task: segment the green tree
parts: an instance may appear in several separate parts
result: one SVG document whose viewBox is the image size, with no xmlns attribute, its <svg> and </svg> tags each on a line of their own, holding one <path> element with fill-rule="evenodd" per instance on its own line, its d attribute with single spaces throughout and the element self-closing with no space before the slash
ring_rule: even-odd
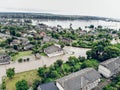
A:
<svg viewBox="0 0 120 90">
<path fill-rule="evenodd" d="M 16 33 L 17 38 L 18 37 L 21 37 L 21 34 L 20 33 Z"/>
<path fill-rule="evenodd" d="M 49 75 L 49 68 L 48 68 L 45 66 L 40 68 L 39 67 L 38 72 L 39 76 L 44 77 L 42 78 L 47 78 Z"/>
<path fill-rule="evenodd" d="M 41 83 L 41 81 L 39 80 L 35 80 L 33 83 L 33 87 L 32 85 L 33 89 L 33 90 L 37 90 L 37 88 Z"/>
<path fill-rule="evenodd" d="M 16 45 L 15 45 L 12 47 L 16 50 L 18 50 L 18 46 Z"/>
<path fill-rule="evenodd" d="M 5 41 L 9 44 L 12 42 L 12 38 L 9 38 Z"/>
<path fill-rule="evenodd" d="M 7 69 L 6 73 L 8 78 L 11 79 L 12 79 L 15 74 L 15 69 L 14 68 L 10 68 L 8 69 Z"/>
<path fill-rule="evenodd" d="M 103 90 L 118 90 L 118 89 L 109 85 L 105 87 L 104 86 Z"/>
<path fill-rule="evenodd" d="M 103 54 L 104 59 L 106 60 L 107 59 L 114 58 L 120 56 L 120 49 L 116 47 L 112 46 L 108 46 L 107 48 L 106 46 Z"/>
<path fill-rule="evenodd" d="M 94 25 L 90 25 L 89 28 L 94 28 Z"/>
<path fill-rule="evenodd" d="M 10 35 L 11 35 L 15 36 L 16 35 L 16 31 L 14 30 L 10 30 Z"/>
<path fill-rule="evenodd" d="M 96 68 L 97 68 L 99 63 L 97 63 L 99 62 L 93 59 L 89 60 L 87 60 L 83 62 L 81 68 L 91 67 Z"/>
<path fill-rule="evenodd" d="M 16 84 L 16 90 L 28 90 L 29 89 L 28 84 L 26 80 L 20 80 L 22 81 L 18 81 Z"/>
<path fill-rule="evenodd" d="M 24 60 L 21 58 L 17 60 L 19 61 L 18 62 L 20 63 Z"/>
<path fill-rule="evenodd" d="M 109 58 L 105 58 L 105 56 L 107 56 L 108 55 L 108 49 L 106 50 L 106 47 L 107 47 L 112 45 L 110 45 L 110 42 L 108 40 L 104 40 L 96 43 L 90 51 L 87 51 L 86 55 L 87 54 L 87 57 L 88 59 L 95 59 L 100 61 L 103 61 Z M 118 55 L 118 52 L 116 52 L 116 54 L 114 53 L 116 55 Z M 112 52 L 112 51 L 109 51 Z M 112 58 L 113 56 L 111 58 Z M 116 50 L 115 51 L 116 51 Z M 106 52 L 107 52 L 107 53 Z M 105 55 L 106 54 L 106 55 Z"/>
<path fill-rule="evenodd" d="M 59 78 L 60 76 L 56 70 L 52 71 L 51 70 L 50 77 L 53 78 Z"/>
<path fill-rule="evenodd" d="M 64 48 L 64 44 L 62 44 L 61 46 L 62 50 Z"/>
<path fill-rule="evenodd" d="M 6 90 L 6 85 L 5 81 L 3 81 L 0 89 L 5 90 Z"/>
<path fill-rule="evenodd" d="M 63 61 L 62 60 L 58 60 L 54 63 L 54 67 L 57 68 L 61 67 L 63 63 Z"/>
</svg>

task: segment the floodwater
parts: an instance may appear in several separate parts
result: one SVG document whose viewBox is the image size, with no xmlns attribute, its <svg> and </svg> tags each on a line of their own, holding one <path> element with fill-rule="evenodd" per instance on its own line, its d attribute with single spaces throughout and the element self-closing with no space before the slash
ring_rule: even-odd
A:
<svg viewBox="0 0 120 90">
<path fill-rule="evenodd" d="M 120 22 L 105 21 L 99 20 L 88 20 L 90 21 L 82 20 L 70 20 L 72 21 L 68 20 L 42 20 L 36 21 L 38 20 L 33 20 L 33 25 L 35 25 L 39 23 L 41 23 L 45 24 L 49 26 L 55 26 L 60 25 L 64 28 L 69 28 L 71 23 L 73 25 L 71 26 L 75 29 L 79 28 L 80 27 L 83 29 L 85 29 L 85 25 L 86 26 L 94 25 L 96 27 L 99 25 L 103 26 L 103 28 L 107 28 L 119 30 L 120 28 Z"/>
</svg>

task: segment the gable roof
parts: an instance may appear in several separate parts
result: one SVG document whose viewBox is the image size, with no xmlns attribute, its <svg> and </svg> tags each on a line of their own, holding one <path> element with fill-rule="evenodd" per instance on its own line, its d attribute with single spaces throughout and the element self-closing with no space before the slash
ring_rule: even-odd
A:
<svg viewBox="0 0 120 90">
<path fill-rule="evenodd" d="M 43 42 L 49 42 L 51 39 L 51 37 L 49 36 L 44 36 L 43 38 Z"/>
<path fill-rule="evenodd" d="M 100 75 L 95 69 L 91 68 L 87 68 L 82 70 L 81 70 L 77 72 L 76 72 L 64 77 L 57 80 L 55 81 L 58 82 L 64 89 L 65 90 L 80 90 L 86 86 L 87 85 L 94 82 L 95 81 L 99 79 L 100 79 L 101 76 Z"/>
<path fill-rule="evenodd" d="M 45 53 L 49 54 L 53 53 L 57 51 L 61 51 L 63 49 L 57 46 L 53 45 L 51 46 L 50 46 L 44 49 Z"/>
<path fill-rule="evenodd" d="M 39 86 L 37 90 L 59 90 L 55 84 L 54 82 L 49 82 L 51 83 L 48 83 L 40 85 Z"/>
<path fill-rule="evenodd" d="M 113 73 L 116 73 L 120 67 L 120 57 L 115 58 L 109 59 L 99 64 L 102 65 L 107 68 Z"/>
</svg>

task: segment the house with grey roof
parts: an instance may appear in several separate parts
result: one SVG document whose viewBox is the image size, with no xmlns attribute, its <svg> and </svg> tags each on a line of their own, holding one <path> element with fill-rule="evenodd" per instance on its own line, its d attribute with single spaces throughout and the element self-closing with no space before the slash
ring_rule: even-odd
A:
<svg viewBox="0 0 120 90">
<path fill-rule="evenodd" d="M 55 42 L 58 43 L 60 41 L 57 39 L 53 38 L 50 36 L 44 36 L 43 39 L 43 43 L 51 42 Z"/>
<path fill-rule="evenodd" d="M 10 46 L 16 45 L 20 45 L 21 41 L 17 39 L 14 39 L 10 44 Z"/>
<path fill-rule="evenodd" d="M 120 72 L 120 57 L 116 57 L 118 58 L 113 58 L 105 61 L 101 63 L 100 64 L 98 68 L 98 70 L 104 77 L 108 78 Z"/>
<path fill-rule="evenodd" d="M 55 84 L 55 82 L 51 82 L 49 83 L 43 84 L 38 86 L 37 90 L 59 90 Z"/>
<path fill-rule="evenodd" d="M 49 36 L 44 36 L 43 39 L 43 43 L 50 42 L 51 41 L 51 37 Z"/>
<path fill-rule="evenodd" d="M 68 45 L 68 44 L 71 45 L 72 41 L 70 38 L 62 38 L 60 41 Z"/>
<path fill-rule="evenodd" d="M 24 50 L 29 50 L 33 48 L 33 45 L 31 44 L 27 44 L 29 45 L 24 46 Z"/>
<path fill-rule="evenodd" d="M 0 65 L 5 64 L 9 64 L 11 59 L 10 56 L 4 53 L 0 53 Z"/>
<path fill-rule="evenodd" d="M 48 55 L 46 56 L 52 57 L 64 54 L 63 49 L 60 47 L 55 45 L 51 45 L 53 46 L 50 46 L 44 49 L 44 53 Z"/>
<path fill-rule="evenodd" d="M 90 90 L 96 87 L 100 81 L 100 77 L 101 77 L 99 73 L 99 71 L 98 73 L 95 69 L 91 68 L 88 68 L 81 70 L 77 72 L 76 72 L 64 77 L 57 80 L 56 81 L 56 86 L 57 86 L 59 90 Z"/>
</svg>

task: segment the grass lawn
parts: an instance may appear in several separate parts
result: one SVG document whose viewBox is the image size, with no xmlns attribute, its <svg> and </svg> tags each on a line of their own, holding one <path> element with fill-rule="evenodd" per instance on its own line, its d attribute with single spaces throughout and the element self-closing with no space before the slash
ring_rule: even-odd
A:
<svg viewBox="0 0 120 90">
<path fill-rule="evenodd" d="M 40 53 L 40 55 L 45 56 L 47 56 L 44 52 L 42 53 Z"/>
<path fill-rule="evenodd" d="M 25 79 L 23 80 L 26 80 L 28 82 L 29 86 L 32 86 L 34 80 L 36 79 L 40 79 L 40 77 L 38 75 L 37 70 L 31 70 L 33 71 L 29 71 L 21 73 L 16 74 L 13 78 L 12 80 L 11 78 L 11 80 L 6 77 L 5 79 L 6 85 L 6 90 L 16 90 L 16 89 L 15 85 L 17 81 Z"/>
<path fill-rule="evenodd" d="M 24 51 L 22 52 L 18 52 L 18 54 L 12 57 L 12 59 L 13 61 L 18 60 L 18 59 L 24 57 L 22 56 L 27 56 L 32 54 L 32 51 Z"/>
</svg>

